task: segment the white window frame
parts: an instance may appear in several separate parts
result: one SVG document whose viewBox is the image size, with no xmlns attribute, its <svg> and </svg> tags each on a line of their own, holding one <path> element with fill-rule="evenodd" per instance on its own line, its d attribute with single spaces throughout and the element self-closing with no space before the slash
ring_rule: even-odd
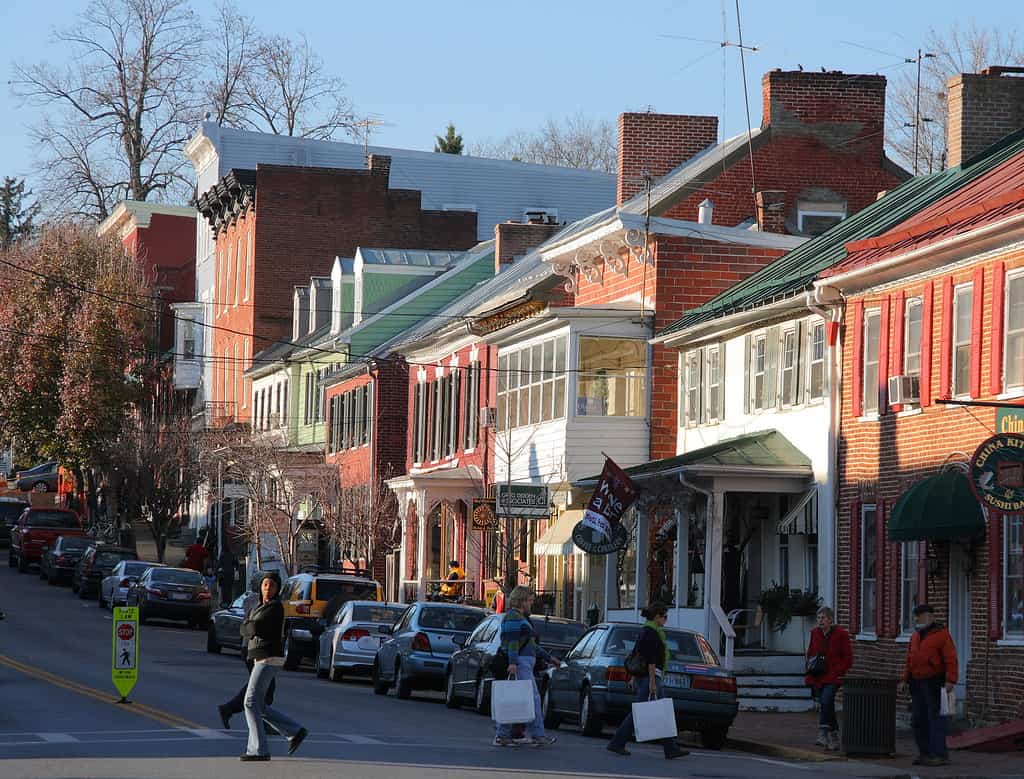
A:
<svg viewBox="0 0 1024 779">
<path fill-rule="evenodd" d="M 1003 360 L 1004 391 L 1008 392 L 1024 388 L 1024 363 L 1022 366 L 1020 381 L 1012 384 L 1008 368 L 1010 351 L 1009 347 L 1011 334 L 1010 327 L 1010 314 L 1012 306 L 1010 294 L 1014 281 L 1024 282 L 1024 270 L 1019 269 L 1013 272 L 1007 272 L 1004 288 L 1005 292 L 1004 317 Z M 1024 338 L 1024 327 L 1014 332 Z"/>
<path fill-rule="evenodd" d="M 719 411 L 723 406 L 723 400 L 724 384 L 723 379 L 724 367 L 722 359 L 722 347 L 720 343 L 703 347 L 702 373 L 705 379 L 703 396 L 702 400 L 703 406 L 701 421 L 707 424 L 716 424 L 720 422 Z M 717 380 L 712 382 L 712 354 L 717 359 Z M 712 400 L 712 388 L 717 391 L 718 397 Z"/>
<path fill-rule="evenodd" d="M 754 413 L 767 411 L 767 401 L 768 389 L 767 385 L 768 373 L 768 341 L 766 332 L 761 332 L 751 337 L 750 372 L 750 407 Z M 758 371 L 758 348 L 762 346 L 762 365 Z M 757 391 L 758 378 L 762 379 L 760 396 Z"/>
<path fill-rule="evenodd" d="M 861 367 L 862 393 L 862 406 L 861 413 L 865 416 L 876 415 L 880 413 L 879 404 L 879 392 L 878 383 L 880 366 L 879 344 L 881 336 L 881 309 L 865 309 L 863 319 Z M 868 337 L 871 328 L 870 324 L 872 319 L 877 319 L 878 324 L 877 335 L 874 339 Z M 874 382 L 869 385 L 868 380 L 868 364 L 874 364 Z M 872 348 L 874 356 L 873 361 L 868 359 Z"/>
<path fill-rule="evenodd" d="M 781 408 L 790 408 L 800 405 L 799 385 L 800 347 L 797 330 L 795 325 L 784 328 L 780 334 L 778 360 L 778 393 Z M 787 368 L 786 361 L 786 345 L 788 336 L 792 338 L 792 364 Z M 789 396 L 785 392 L 785 378 L 787 371 L 791 374 L 792 387 Z"/>
<path fill-rule="evenodd" d="M 682 395 L 683 417 L 683 427 L 695 427 L 700 424 L 701 416 L 701 382 L 700 377 L 702 366 L 701 350 L 697 349 L 680 354 L 683 364 L 682 380 L 683 384 Z M 691 365 L 694 369 L 696 376 L 691 373 Z M 691 393 L 694 399 L 691 403 Z"/>
<path fill-rule="evenodd" d="M 881 561 L 878 553 L 877 522 L 878 504 L 865 504 L 861 506 L 860 529 L 860 559 L 858 563 L 860 569 L 859 586 L 860 617 L 859 632 L 862 635 L 872 636 L 877 635 L 878 625 L 877 600 L 878 572 Z M 869 601 L 865 596 L 865 585 L 868 580 L 865 575 L 866 567 L 866 552 L 867 548 L 866 537 L 869 525 L 865 518 L 870 511 L 872 517 L 870 525 L 875 536 L 875 575 L 871 580 L 873 584 L 873 594 Z M 868 602 L 873 618 L 871 628 L 866 627 L 865 618 Z"/>
<path fill-rule="evenodd" d="M 970 398 L 970 370 L 971 352 L 973 347 L 971 335 L 973 316 L 974 292 L 972 283 L 964 283 L 953 288 L 951 362 L 951 370 L 949 391 L 953 397 L 964 398 Z M 970 312 L 965 333 L 960 333 L 959 320 L 959 311 L 961 304 L 961 296 L 964 292 L 969 293 L 971 302 Z M 966 386 L 958 390 L 957 381 L 960 365 L 958 358 L 958 349 L 961 345 L 967 347 Z"/>
<path fill-rule="evenodd" d="M 917 567 L 918 563 L 919 541 L 901 543 L 900 578 L 900 634 L 904 636 L 912 634 L 915 628 L 912 610 L 917 604 L 918 589 L 917 585 L 918 579 Z M 913 557 L 913 569 L 908 571 L 909 553 L 912 549 Z M 908 604 L 909 595 L 909 609 Z"/>
<path fill-rule="evenodd" d="M 1024 534 L 1024 519 L 1019 515 L 1006 515 L 1004 518 L 1003 537 L 1003 621 L 1002 628 L 1004 640 L 1024 641 L 1024 621 L 1022 621 L 1020 629 L 1011 631 L 1009 625 L 1011 610 L 1015 606 L 1010 599 L 1010 569 L 1009 565 L 1010 549 L 1010 531 L 1011 521 L 1015 520 L 1022 523 L 1022 534 Z M 1015 577 L 1019 587 L 1024 588 L 1024 575 L 1019 578 Z"/>
<path fill-rule="evenodd" d="M 828 392 L 828 350 L 826 324 L 822 319 L 813 318 L 807 321 L 807 361 L 806 392 L 809 402 L 822 401 Z M 820 363 L 822 376 L 821 385 L 821 394 L 815 395 L 813 391 L 813 376 L 814 366 Z M 822 357 L 816 360 L 814 356 L 815 340 L 815 334 L 820 328 L 821 334 Z"/>
<path fill-rule="evenodd" d="M 569 389 L 568 374 L 568 362 L 570 354 L 568 333 L 564 333 L 502 352 L 498 359 L 498 387 L 497 394 L 498 410 L 504 405 L 504 414 L 498 413 L 497 432 L 505 432 L 515 429 L 538 426 L 566 418 Z M 535 346 L 540 346 L 542 365 L 540 369 L 522 369 L 524 355 L 530 355 Z M 534 415 L 531 409 L 532 388 L 540 385 L 541 407 L 537 422 L 530 422 Z M 551 343 L 553 369 L 549 372 L 543 369 L 543 358 L 545 346 Z M 550 393 L 552 415 L 550 420 L 543 419 L 544 393 Z M 522 415 L 523 405 L 521 395 L 526 392 L 526 418 Z M 563 351 L 561 365 L 557 359 L 560 342 Z M 515 399 L 515 424 L 512 424 L 513 414 L 511 399 Z M 559 384 L 562 389 L 561 403 L 557 402 Z"/>
<path fill-rule="evenodd" d="M 650 351 L 644 340 L 618 336 L 588 335 L 582 334 L 576 337 L 576 369 L 574 416 L 578 419 L 644 419 L 647 415 L 648 373 L 650 369 Z M 629 368 L 625 371 L 612 372 L 610 368 L 608 375 L 612 380 L 622 382 L 626 401 L 626 410 L 624 414 L 601 413 L 580 413 L 581 381 L 585 376 L 591 376 L 596 374 L 595 370 L 584 371 L 580 364 L 582 357 L 583 341 L 601 341 L 605 342 L 620 341 L 642 345 L 640 359 L 645 364 L 638 373 L 635 368 Z M 630 401 L 636 396 L 635 387 L 640 384 L 639 407 L 631 406 Z"/>
<path fill-rule="evenodd" d="M 904 375 L 921 377 L 921 366 L 923 327 L 923 300 L 919 296 L 906 299 L 904 307 L 904 335 L 903 364 L 902 368 Z M 915 310 L 918 316 L 918 339 L 914 353 L 917 357 L 917 370 L 912 372 L 908 362 L 912 353 L 911 346 L 911 316 Z"/>
<path fill-rule="evenodd" d="M 809 216 L 812 217 L 838 217 L 837 224 L 847 217 L 847 209 L 845 204 L 835 203 L 816 203 L 804 201 L 798 201 L 797 206 L 797 228 L 799 232 L 805 233 L 804 218 Z"/>
<path fill-rule="evenodd" d="M 244 271 L 244 301 L 250 300 L 251 284 L 251 274 L 250 265 L 252 260 L 253 236 L 253 228 L 251 224 L 246 231 L 246 249 Z"/>
</svg>

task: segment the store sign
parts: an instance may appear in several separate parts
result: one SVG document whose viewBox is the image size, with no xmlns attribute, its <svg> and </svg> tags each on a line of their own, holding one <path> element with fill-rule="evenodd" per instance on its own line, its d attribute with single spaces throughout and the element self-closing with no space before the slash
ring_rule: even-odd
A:
<svg viewBox="0 0 1024 779">
<path fill-rule="evenodd" d="M 552 512 L 549 491 L 547 485 L 507 484 L 497 484 L 496 512 L 498 516 L 503 517 L 541 519 L 549 518 Z"/>
<path fill-rule="evenodd" d="M 495 500 L 492 498 L 479 498 L 472 501 L 472 526 L 474 530 L 490 530 L 497 527 L 497 521 L 495 511 Z"/>
<path fill-rule="evenodd" d="M 984 441 L 975 452 L 971 459 L 970 481 L 975 494 L 984 505 L 1002 513 L 1018 513 L 1024 510 L 1024 435 L 1013 433 L 1000 433 Z"/>
<path fill-rule="evenodd" d="M 1010 433 L 1024 434 L 1024 407 L 1019 408 L 998 408 L 996 415 L 996 426 L 995 430 L 997 434 Z"/>
<path fill-rule="evenodd" d="M 244 499 L 248 497 L 248 490 L 246 485 L 242 483 L 227 482 L 223 484 L 223 499 Z"/>
<path fill-rule="evenodd" d="M 589 554 L 605 555 L 620 551 L 625 548 L 629 541 L 630 533 L 628 529 L 620 523 L 616 524 L 612 530 L 611 539 L 602 532 L 586 525 L 581 521 L 575 525 L 572 534 L 572 540 L 576 547 Z"/>
</svg>

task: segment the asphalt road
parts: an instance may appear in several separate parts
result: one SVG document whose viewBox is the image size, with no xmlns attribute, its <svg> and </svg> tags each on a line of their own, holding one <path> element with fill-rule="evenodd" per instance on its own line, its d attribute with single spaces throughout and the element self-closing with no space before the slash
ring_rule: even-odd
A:
<svg viewBox="0 0 1024 779">
<path fill-rule="evenodd" d="M 893 772 L 862 763 L 793 763 L 732 752 L 694 749 L 689 757 L 668 763 L 657 748 L 632 744 L 633 756 L 627 759 L 606 753 L 603 740 L 581 737 L 573 726 L 562 726 L 554 747 L 502 749 L 491 746 L 491 721 L 472 712 L 446 710 L 438 694 L 422 693 L 407 701 L 375 696 L 367 682 L 332 683 L 316 679 L 309 667 L 279 675 L 277 705 L 307 727 L 311 734 L 294 757 L 288 759 L 284 739 L 272 739 L 273 762 L 265 764 L 241 764 L 236 757 L 244 750 L 245 718 L 235 717 L 232 731 L 222 731 L 215 707 L 246 682 L 246 670 L 235 653 L 206 654 L 205 632 L 171 624 L 149 624 L 140 628 L 140 676 L 129 705 L 118 705 L 111 679 L 111 616 L 93 600 L 81 601 L 65 587 L 49 587 L 34 574 L 20 574 L 6 565 L 6 552 L 0 552 L 0 605 L 8 615 L 0 624 L 0 777 L 127 777 L 264 776 L 405 779 L 476 779 L 480 777 L 744 777 L 887 776 Z"/>
</svg>

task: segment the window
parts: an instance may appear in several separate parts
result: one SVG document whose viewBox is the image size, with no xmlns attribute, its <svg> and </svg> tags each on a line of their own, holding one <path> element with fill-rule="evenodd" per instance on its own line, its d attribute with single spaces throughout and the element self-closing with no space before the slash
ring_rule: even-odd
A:
<svg viewBox="0 0 1024 779">
<path fill-rule="evenodd" d="M 639 417 L 645 415 L 646 397 L 647 347 L 646 341 L 612 338 L 579 337 L 579 367 L 576 412 L 578 416 Z"/>
<path fill-rule="evenodd" d="M 244 256 L 242 250 L 242 238 L 239 236 L 236 243 L 235 260 L 235 274 L 234 303 L 236 307 L 241 297 L 242 279 L 242 275 L 245 271 Z"/>
<path fill-rule="evenodd" d="M 502 431 L 563 418 L 565 414 L 567 343 L 567 336 L 560 336 L 555 338 L 499 356 L 498 365 L 497 430 Z"/>
<path fill-rule="evenodd" d="M 312 372 L 307 372 L 304 378 L 304 398 L 305 402 L 304 419 L 304 424 L 310 424 L 314 421 L 315 415 L 314 407 L 315 395 L 315 389 L 314 376 Z"/>
<path fill-rule="evenodd" d="M 254 269 L 250 270 L 250 265 L 252 261 L 253 237 L 253 228 L 251 227 L 247 230 L 244 272 L 245 281 L 244 286 L 244 300 L 248 301 L 250 297 L 251 281 L 250 282 L 251 274 Z"/>
<path fill-rule="evenodd" d="M 243 372 L 249 368 L 249 356 L 250 345 L 248 341 L 245 341 L 243 345 L 243 362 L 239 368 L 239 378 L 241 387 L 244 388 L 244 381 Z M 245 393 L 241 393 L 243 408 L 248 408 L 248 403 L 249 395 Z"/>
<path fill-rule="evenodd" d="M 781 533 L 778 537 L 778 543 L 779 583 L 788 588 L 790 584 L 790 548 L 789 535 Z"/>
<path fill-rule="evenodd" d="M 964 396 L 970 393 L 971 332 L 973 299 L 973 290 L 971 285 L 965 285 L 955 288 L 953 304 L 953 352 L 952 356 L 953 366 L 953 383 L 952 392 L 954 396 Z"/>
<path fill-rule="evenodd" d="M 703 416 L 703 421 L 709 422 L 714 421 L 720 421 L 723 415 L 721 377 L 721 353 L 724 347 L 720 346 L 714 346 L 705 348 L 706 399 Z"/>
<path fill-rule="evenodd" d="M 424 452 L 423 401 L 425 382 L 418 382 L 415 386 L 413 393 L 413 413 L 412 438 L 411 443 L 413 455 L 412 459 L 414 463 L 423 463 Z"/>
<path fill-rule="evenodd" d="M 922 316 L 922 302 L 920 298 L 911 298 L 906 301 L 904 317 L 905 317 L 904 338 L 904 359 L 903 370 L 905 375 L 909 376 L 920 377 L 921 367 L 921 338 Z"/>
<path fill-rule="evenodd" d="M 815 236 L 823 233 L 845 218 L 846 214 L 846 207 L 844 203 L 835 203 L 804 201 L 798 201 L 798 230 L 806 235 Z"/>
<path fill-rule="evenodd" d="M 816 533 L 805 535 L 805 553 L 804 557 L 805 565 L 805 574 L 806 590 L 817 593 L 819 588 L 818 561 L 818 537 Z"/>
<path fill-rule="evenodd" d="M 861 623 L 860 628 L 862 633 L 871 634 L 876 633 L 877 579 L 878 545 L 879 541 L 877 534 L 877 509 L 875 505 L 863 505 L 861 512 L 861 578 L 860 593 Z"/>
<path fill-rule="evenodd" d="M 329 370 L 325 368 L 316 371 L 315 377 L 316 383 L 316 400 L 317 400 L 315 421 L 320 422 L 324 421 L 326 409 L 325 405 L 326 393 L 326 389 L 323 383 L 323 380 Z"/>
<path fill-rule="evenodd" d="M 720 421 L 723 415 L 721 365 L 722 345 L 714 345 L 687 352 L 683 357 L 683 384 L 680 398 L 681 402 L 680 417 L 683 423 L 690 426 Z"/>
<path fill-rule="evenodd" d="M 196 336 L 197 326 L 195 321 L 191 319 L 186 319 L 182 321 L 183 333 L 183 339 L 182 358 L 185 360 L 195 360 L 197 348 Z"/>
<path fill-rule="evenodd" d="M 764 333 L 752 338 L 751 371 L 751 394 L 752 406 L 754 410 L 764 410 L 766 406 L 767 372 L 767 337 Z"/>
<path fill-rule="evenodd" d="M 879 309 L 864 312 L 863 355 L 863 414 L 878 413 L 879 385 L 879 338 L 880 316 Z"/>
<path fill-rule="evenodd" d="M 682 417 L 687 425 L 697 425 L 700 420 L 701 360 L 701 350 L 694 350 L 684 355 L 684 385 L 682 394 L 684 407 Z"/>
<path fill-rule="evenodd" d="M 479 396 L 481 368 L 479 361 L 472 361 L 466 373 L 465 389 L 463 400 L 463 432 L 462 447 L 467 450 L 472 449 L 476 446 L 478 437 L 480 409 L 480 400 Z M 547 408 L 550 420 L 550 403 Z"/>
<path fill-rule="evenodd" d="M 916 541 L 902 544 L 901 569 L 901 632 L 906 635 L 913 632 L 915 628 L 915 620 L 913 614 L 913 610 L 918 601 L 918 573 L 920 544 Z"/>
<path fill-rule="evenodd" d="M 799 375 L 798 370 L 799 354 L 797 334 L 795 328 L 783 332 L 781 347 L 781 397 L 783 406 L 792 406 L 797 404 L 798 398 Z"/>
<path fill-rule="evenodd" d="M 442 379 L 438 379 L 431 384 L 432 393 L 431 414 L 431 461 L 437 461 L 441 459 L 443 430 L 442 425 L 444 402 L 444 383 Z"/>
<path fill-rule="evenodd" d="M 808 353 L 809 357 L 808 382 L 808 394 L 810 399 L 816 399 L 824 397 L 825 387 L 825 324 L 819 321 L 811 323 L 808 332 Z"/>
<path fill-rule="evenodd" d="M 461 384 L 461 372 L 458 368 L 454 368 L 448 377 L 449 387 L 449 401 L 446 405 L 446 411 L 448 418 L 448 432 L 446 452 L 448 457 L 453 457 L 458 448 L 459 443 L 460 398 Z"/>
<path fill-rule="evenodd" d="M 232 300 L 232 293 L 235 288 L 234 281 L 234 274 L 237 269 L 235 267 L 234 245 L 230 245 L 227 249 L 226 260 L 226 283 L 223 291 L 224 297 L 224 309 L 226 310 L 233 302 L 237 303 L 237 299 Z"/>
<path fill-rule="evenodd" d="M 1007 388 L 1017 388 L 1024 387 L 1024 274 L 1007 278 L 1006 289 L 1006 309 L 1005 368 L 1005 381 Z"/>
<path fill-rule="evenodd" d="M 1024 638 L 1024 517 L 1018 515 L 1005 517 L 1005 601 L 1005 633 L 1008 638 Z"/>
</svg>

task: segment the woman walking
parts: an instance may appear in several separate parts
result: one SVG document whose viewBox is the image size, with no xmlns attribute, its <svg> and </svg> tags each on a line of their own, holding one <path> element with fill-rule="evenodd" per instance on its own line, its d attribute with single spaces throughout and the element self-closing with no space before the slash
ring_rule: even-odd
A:
<svg viewBox="0 0 1024 779">
<path fill-rule="evenodd" d="M 553 663 L 551 656 L 539 646 L 535 632 L 529 618 L 534 596 L 532 590 L 525 586 L 516 586 L 508 598 L 509 610 L 504 614 L 501 624 L 501 645 L 508 657 L 508 676 L 517 680 L 530 680 L 533 684 L 535 718 L 527 726 L 527 735 L 522 738 L 513 738 L 511 724 L 497 724 L 494 746 L 546 746 L 555 742 L 556 738 L 545 734 L 541 701 L 534 674 L 535 663 L 549 664 Z"/>
<path fill-rule="evenodd" d="M 247 639 L 248 658 L 253 664 L 244 701 L 245 714 L 249 733 L 246 753 L 241 756 L 241 761 L 269 761 L 270 757 L 264 724 L 264 720 L 289 738 L 289 755 L 294 753 L 307 735 L 307 730 L 283 713 L 266 704 L 266 694 L 283 662 L 283 642 L 284 610 L 278 598 L 281 585 L 277 572 L 264 573 L 260 583 L 260 603 L 250 611 L 242 623 L 240 630 L 241 636 Z"/>
<path fill-rule="evenodd" d="M 667 608 L 664 604 L 655 602 L 649 605 L 642 613 L 646 620 L 637 640 L 633 652 L 642 658 L 646 672 L 633 680 L 636 696 L 636 702 L 645 702 L 662 697 L 662 676 L 667 666 L 669 655 L 668 641 L 664 629 L 667 618 Z M 623 721 L 607 746 L 608 750 L 617 754 L 627 756 L 631 754 L 625 746 L 629 738 L 634 735 L 633 715 L 631 711 Z M 687 750 L 680 748 L 674 737 L 660 740 L 666 759 L 674 759 L 690 754 Z"/>
<path fill-rule="evenodd" d="M 852 646 L 849 634 L 844 628 L 835 625 L 833 610 L 822 606 L 817 612 L 817 626 L 811 631 L 809 643 L 806 653 L 807 673 L 804 682 L 812 688 L 812 694 L 819 704 L 819 724 L 818 737 L 815 743 L 829 751 L 836 751 L 840 748 L 835 703 L 835 699 L 844 677 L 852 665 Z"/>
</svg>

